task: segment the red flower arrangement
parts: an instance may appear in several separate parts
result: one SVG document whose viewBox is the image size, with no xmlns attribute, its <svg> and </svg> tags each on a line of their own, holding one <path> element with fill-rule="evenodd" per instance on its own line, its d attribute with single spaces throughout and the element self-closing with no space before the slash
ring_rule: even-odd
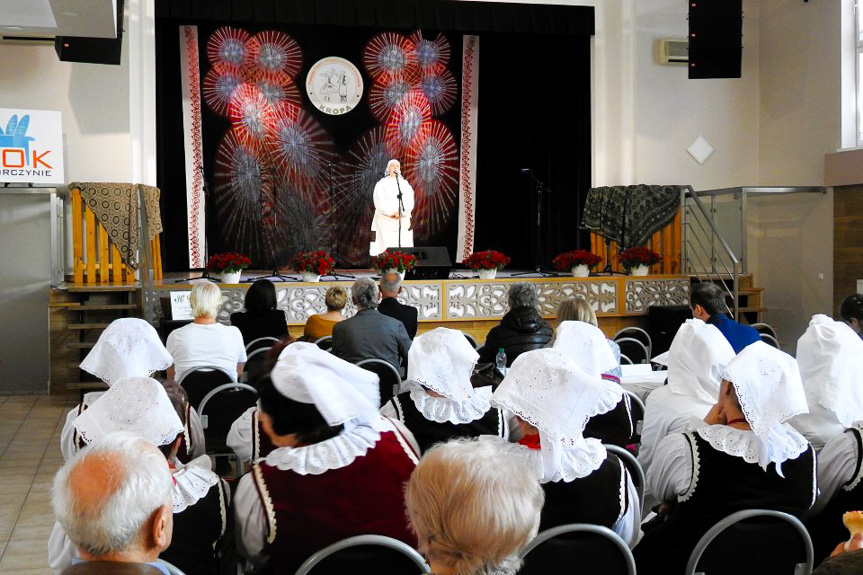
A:
<svg viewBox="0 0 863 575">
<path fill-rule="evenodd" d="M 394 269 L 400 273 L 412 269 L 417 264 L 417 258 L 413 255 L 405 252 L 397 251 L 386 251 L 373 258 L 373 267 L 382 272 L 387 270 Z"/>
<path fill-rule="evenodd" d="M 619 259 L 622 264 L 628 268 L 630 268 L 641 265 L 651 266 L 662 261 L 662 257 L 657 253 L 645 247 L 634 247 L 625 250 L 619 254 Z"/>
<path fill-rule="evenodd" d="M 216 254 L 208 259 L 206 267 L 210 271 L 219 273 L 223 272 L 230 273 L 235 273 L 247 268 L 251 265 L 251 260 L 246 256 L 232 252 Z"/>
<path fill-rule="evenodd" d="M 335 270 L 335 262 L 331 256 L 322 250 L 317 251 L 305 251 L 295 254 L 289 261 L 289 266 L 293 269 L 299 272 L 305 272 L 320 275 L 329 275 Z"/>
<path fill-rule="evenodd" d="M 601 257 L 586 250 L 580 249 L 559 254 L 552 259 L 552 263 L 558 271 L 568 271 L 579 265 L 586 265 L 590 268 L 602 261 Z"/>
<path fill-rule="evenodd" d="M 500 252 L 492 250 L 485 251 L 472 253 L 469 257 L 465 258 L 462 263 L 474 270 L 501 270 L 512 260 Z"/>
</svg>

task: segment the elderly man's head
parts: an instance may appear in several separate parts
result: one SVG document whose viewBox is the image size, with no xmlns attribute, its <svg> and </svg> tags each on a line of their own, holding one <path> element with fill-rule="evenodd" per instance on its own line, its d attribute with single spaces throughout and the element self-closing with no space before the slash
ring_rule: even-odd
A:
<svg viewBox="0 0 863 575">
<path fill-rule="evenodd" d="M 80 452 L 57 473 L 54 480 L 52 503 L 56 517 L 70 539 L 77 547 L 83 559 L 137 562 L 152 562 L 170 545 L 173 526 L 172 499 L 172 478 L 165 456 L 151 443 L 130 432 L 115 432 L 96 441 Z"/>
<path fill-rule="evenodd" d="M 377 284 L 370 278 L 366 277 L 357 279 L 352 285 L 351 289 L 352 295 L 352 299 L 359 310 L 369 309 L 376 309 L 380 299 L 380 295 Z"/>
<path fill-rule="evenodd" d="M 400 274 L 395 272 L 390 272 L 382 274 L 380 282 L 380 289 L 382 297 L 396 297 L 400 291 L 401 288 L 402 278 Z"/>
</svg>

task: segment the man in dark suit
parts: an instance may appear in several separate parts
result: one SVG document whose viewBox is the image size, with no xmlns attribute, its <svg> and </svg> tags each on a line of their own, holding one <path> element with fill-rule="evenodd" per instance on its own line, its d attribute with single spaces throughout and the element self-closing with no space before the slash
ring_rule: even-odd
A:
<svg viewBox="0 0 863 575">
<path fill-rule="evenodd" d="M 403 323 L 410 339 L 413 340 L 417 333 L 418 321 L 418 311 L 415 307 L 402 304 L 396 299 L 401 290 L 401 283 L 402 279 L 399 273 L 391 272 L 382 275 L 380 282 L 381 301 L 377 308 L 379 312 L 387 316 L 397 319 Z"/>
<path fill-rule="evenodd" d="M 378 287 L 371 278 L 360 278 L 354 282 L 351 288 L 351 298 L 359 310 L 354 316 L 336 324 L 333 329 L 333 344 L 331 350 L 334 355 L 351 363 L 356 363 L 364 359 L 376 358 L 385 360 L 399 370 L 400 359 L 406 362 L 411 343 L 404 325 L 400 321 L 384 315 L 377 310 L 380 298 Z"/>
</svg>

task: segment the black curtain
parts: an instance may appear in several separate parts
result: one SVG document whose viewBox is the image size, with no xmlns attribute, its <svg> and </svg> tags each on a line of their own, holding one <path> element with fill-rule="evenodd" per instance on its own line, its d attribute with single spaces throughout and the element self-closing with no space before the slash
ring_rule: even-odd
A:
<svg viewBox="0 0 863 575">
<path fill-rule="evenodd" d="M 591 185 L 590 36 L 576 35 L 485 34 L 481 38 L 480 45 L 476 225 L 475 246 L 477 250 L 495 249 L 513 257 L 510 267 L 528 268 L 540 264 L 548 266 L 552 257 L 563 251 L 589 246 L 588 236 L 579 230 L 584 199 Z M 538 181 L 546 190 L 542 195 L 541 260 L 536 238 Z"/>
</svg>

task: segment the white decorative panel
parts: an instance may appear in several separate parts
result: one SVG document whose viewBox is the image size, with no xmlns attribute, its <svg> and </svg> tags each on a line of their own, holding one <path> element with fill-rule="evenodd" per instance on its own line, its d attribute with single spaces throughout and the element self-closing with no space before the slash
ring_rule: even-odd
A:
<svg viewBox="0 0 863 575">
<path fill-rule="evenodd" d="M 685 279 L 641 279 L 639 280 L 626 280 L 625 299 L 626 313 L 645 313 L 650 306 L 689 305 L 689 281 Z"/>
</svg>

